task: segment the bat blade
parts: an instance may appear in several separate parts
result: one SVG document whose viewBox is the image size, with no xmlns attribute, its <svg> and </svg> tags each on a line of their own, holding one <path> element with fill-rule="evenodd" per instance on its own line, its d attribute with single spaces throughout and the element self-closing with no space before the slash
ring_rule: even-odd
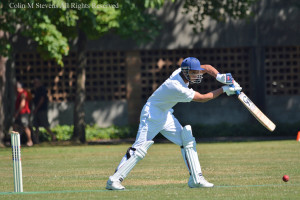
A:
<svg viewBox="0 0 300 200">
<path fill-rule="evenodd" d="M 257 120 L 264 126 L 269 130 L 273 132 L 276 127 L 276 125 L 263 113 L 262 112 L 246 95 L 242 92 L 238 95 L 238 98 L 243 104 Z"/>
</svg>

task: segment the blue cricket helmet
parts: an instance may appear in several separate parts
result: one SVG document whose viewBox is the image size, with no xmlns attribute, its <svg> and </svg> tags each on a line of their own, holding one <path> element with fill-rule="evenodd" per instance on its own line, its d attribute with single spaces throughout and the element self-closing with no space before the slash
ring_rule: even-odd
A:
<svg viewBox="0 0 300 200">
<path fill-rule="evenodd" d="M 189 72 L 191 70 L 206 70 L 203 68 L 201 68 L 201 64 L 199 60 L 197 58 L 193 57 L 187 57 L 189 58 L 185 58 L 181 64 L 181 69 L 185 77 L 189 82 L 194 83 L 200 83 L 203 77 L 202 74 L 197 75 L 197 78 L 193 80 L 190 79 Z"/>
</svg>

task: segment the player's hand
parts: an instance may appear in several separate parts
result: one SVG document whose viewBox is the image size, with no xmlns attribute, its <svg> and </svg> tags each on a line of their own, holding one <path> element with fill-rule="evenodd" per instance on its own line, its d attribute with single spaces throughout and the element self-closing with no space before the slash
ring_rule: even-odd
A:
<svg viewBox="0 0 300 200">
<path fill-rule="evenodd" d="M 233 86 L 239 88 L 240 86 L 234 79 Z"/>
<path fill-rule="evenodd" d="M 216 79 L 218 81 L 224 84 L 225 84 L 229 85 L 234 84 L 235 81 L 234 80 L 231 74 L 232 73 L 220 74 L 221 73 L 217 74 Z"/>
<path fill-rule="evenodd" d="M 224 86 L 222 86 L 223 90 L 223 92 L 226 92 L 227 96 L 230 96 L 236 94 L 237 90 L 238 91 L 240 92 L 242 89 L 240 86 L 228 85 Z"/>
</svg>

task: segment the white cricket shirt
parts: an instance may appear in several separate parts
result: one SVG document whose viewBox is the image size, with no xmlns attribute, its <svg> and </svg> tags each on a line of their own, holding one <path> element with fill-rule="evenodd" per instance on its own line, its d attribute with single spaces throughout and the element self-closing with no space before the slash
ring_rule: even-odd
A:
<svg viewBox="0 0 300 200">
<path fill-rule="evenodd" d="M 181 69 L 182 68 L 178 68 L 178 69 L 174 71 L 170 77 L 150 96 L 147 102 L 148 105 L 150 105 L 150 110 L 153 106 L 157 108 L 158 108 L 164 112 L 169 110 L 179 102 L 190 102 L 194 98 L 195 92 L 193 89 L 189 89 L 188 87 L 188 83 L 185 83 L 180 75 Z"/>
</svg>

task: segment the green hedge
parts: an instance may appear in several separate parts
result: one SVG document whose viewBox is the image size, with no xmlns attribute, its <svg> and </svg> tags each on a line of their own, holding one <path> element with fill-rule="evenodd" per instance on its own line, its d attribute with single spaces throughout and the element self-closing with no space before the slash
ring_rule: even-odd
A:
<svg viewBox="0 0 300 200">
<path fill-rule="evenodd" d="M 101 128 L 94 125 L 94 126 L 87 125 L 86 128 L 86 140 L 89 141 L 93 141 L 101 139 L 117 139 L 130 138 L 134 138 L 136 135 L 136 131 L 134 127 L 130 126 L 125 126 L 121 127 L 115 126 L 111 126 L 107 128 Z M 59 125 L 51 129 L 54 133 L 56 136 L 58 141 L 70 140 L 73 133 L 74 126 L 64 125 Z M 47 134 L 47 132 L 44 128 L 40 128 L 40 132 L 39 137 L 40 141 L 50 141 L 51 139 L 50 135 Z"/>
<path fill-rule="evenodd" d="M 193 134 L 196 138 L 217 137 L 278 137 L 291 137 L 296 136 L 298 131 L 300 131 L 300 122 L 291 124 L 281 123 L 277 124 L 277 126 L 274 132 L 269 131 L 257 122 L 253 122 L 252 124 L 234 124 L 222 123 L 214 125 L 205 125 L 201 124 L 192 126 Z M 86 128 L 86 141 L 94 141 L 104 139 L 114 139 L 135 138 L 137 131 L 138 126 L 124 126 L 120 127 L 116 126 L 111 126 L 107 128 L 100 128 L 96 126 L 92 126 L 88 125 Z M 73 126 L 64 125 L 60 125 L 50 129 L 56 134 L 58 141 L 70 140 L 73 132 Z M 46 133 L 46 130 L 41 128 L 39 137 L 41 141 L 49 141 L 51 140 L 50 136 Z M 164 137 L 160 134 L 155 138 L 162 138 Z"/>
</svg>

